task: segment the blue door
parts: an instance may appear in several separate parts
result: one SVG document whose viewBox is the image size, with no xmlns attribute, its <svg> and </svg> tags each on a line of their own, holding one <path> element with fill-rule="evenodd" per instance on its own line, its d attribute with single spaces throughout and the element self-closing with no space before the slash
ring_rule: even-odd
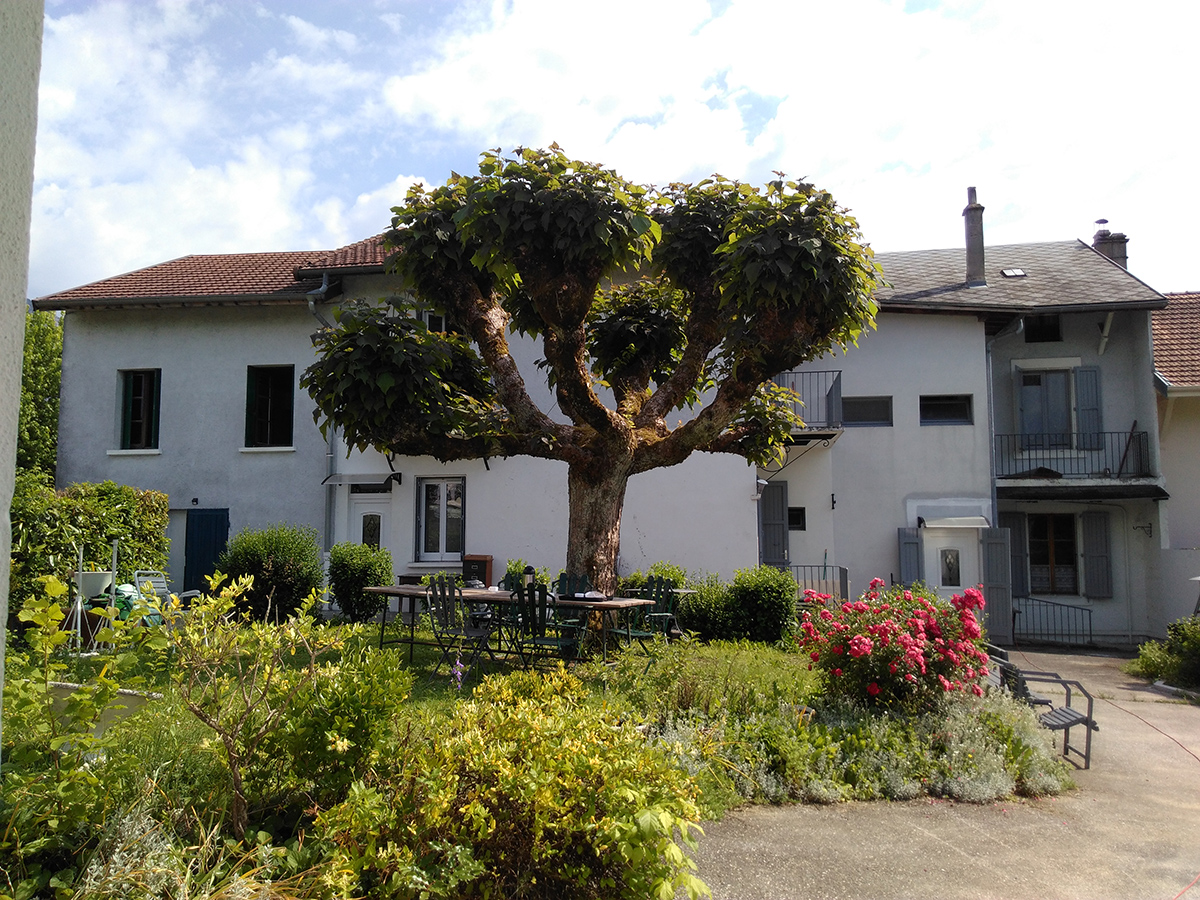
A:
<svg viewBox="0 0 1200 900">
<path fill-rule="evenodd" d="M 184 591 L 195 590 L 206 591 L 208 586 L 205 579 L 215 571 L 217 560 L 226 547 L 229 530 L 229 509 L 188 509 L 187 515 L 185 542 Z"/>
</svg>

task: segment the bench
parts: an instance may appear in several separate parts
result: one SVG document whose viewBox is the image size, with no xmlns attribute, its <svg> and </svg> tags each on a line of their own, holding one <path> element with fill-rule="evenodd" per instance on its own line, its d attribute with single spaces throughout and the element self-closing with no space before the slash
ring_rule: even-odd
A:
<svg viewBox="0 0 1200 900">
<path fill-rule="evenodd" d="M 1082 758 L 1084 770 L 1090 768 L 1090 757 L 1092 732 L 1100 729 L 1093 716 L 1094 698 L 1078 681 L 1066 679 L 1053 672 L 1023 670 L 1011 663 L 1005 650 L 989 646 L 989 684 L 995 689 L 1002 690 L 1035 708 L 1046 707 L 1045 711 L 1038 712 L 1038 721 L 1047 729 L 1063 732 L 1062 755 L 1070 761 L 1073 752 Z M 1057 707 L 1051 698 L 1037 693 L 1030 688 L 1030 683 L 1056 685 L 1066 693 L 1063 705 Z M 1081 725 L 1086 733 L 1082 750 L 1070 743 L 1071 729 Z M 1075 691 L 1086 700 L 1086 708 L 1073 706 L 1072 701 Z"/>
</svg>

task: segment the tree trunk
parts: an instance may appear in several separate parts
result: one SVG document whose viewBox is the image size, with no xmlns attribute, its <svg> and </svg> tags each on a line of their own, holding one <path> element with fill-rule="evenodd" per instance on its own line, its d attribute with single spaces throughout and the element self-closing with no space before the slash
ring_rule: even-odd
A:
<svg viewBox="0 0 1200 900">
<path fill-rule="evenodd" d="M 620 524 L 628 477 L 628 468 L 618 465 L 605 467 L 570 466 L 568 473 L 569 522 L 566 570 L 571 573 L 586 573 L 594 588 L 610 595 L 616 588 L 616 565 L 620 539 Z"/>
</svg>

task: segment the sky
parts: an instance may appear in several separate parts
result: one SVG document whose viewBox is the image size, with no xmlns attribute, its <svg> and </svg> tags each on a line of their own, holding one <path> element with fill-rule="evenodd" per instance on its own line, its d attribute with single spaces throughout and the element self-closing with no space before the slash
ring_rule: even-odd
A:
<svg viewBox="0 0 1200 900">
<path fill-rule="evenodd" d="M 36 297 L 188 254 L 336 248 L 382 231 L 411 183 L 441 184 L 454 172 L 474 174 L 482 149 L 560 144 L 571 157 L 599 162 L 644 185 L 699 180 L 713 173 L 761 186 L 778 171 L 816 183 L 856 216 L 865 239 L 879 252 L 962 246 L 967 186 L 977 187 L 988 245 L 1091 238 L 1097 218 L 1129 236 L 1129 270 L 1160 292 L 1200 290 L 1192 262 L 1200 237 L 1200 179 L 1192 169 L 1200 132 L 1194 48 L 1200 5 L 1190 0 L 585 0 L 94 0 L 46 0 L 35 175 L 29 295 Z"/>
</svg>

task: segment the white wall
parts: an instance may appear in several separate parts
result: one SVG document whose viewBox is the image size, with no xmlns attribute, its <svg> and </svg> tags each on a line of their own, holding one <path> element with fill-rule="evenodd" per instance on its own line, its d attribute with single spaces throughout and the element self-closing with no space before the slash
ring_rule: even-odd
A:
<svg viewBox="0 0 1200 900">
<path fill-rule="evenodd" d="M 1168 529 L 1169 547 L 1173 549 L 1200 548 L 1200 396 L 1182 396 L 1168 400 L 1159 398 L 1160 422 L 1164 420 L 1168 402 L 1170 406 L 1170 418 L 1161 432 L 1162 469 L 1170 499 L 1164 502 Z"/>
</svg>

